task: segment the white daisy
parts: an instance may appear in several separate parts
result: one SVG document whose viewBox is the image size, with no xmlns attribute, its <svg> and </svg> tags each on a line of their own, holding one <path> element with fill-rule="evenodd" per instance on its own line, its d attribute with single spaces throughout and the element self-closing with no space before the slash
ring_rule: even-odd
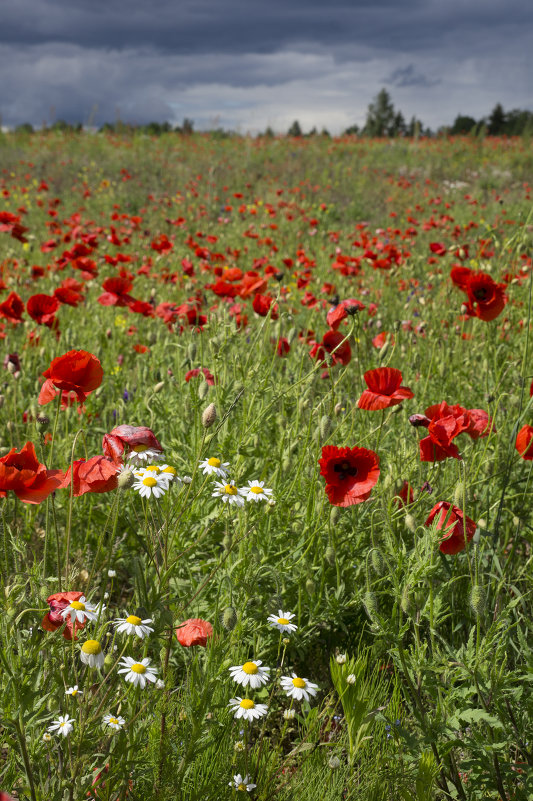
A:
<svg viewBox="0 0 533 801">
<path fill-rule="evenodd" d="M 128 454 L 127 459 L 134 465 L 161 459 L 163 458 L 163 453 L 154 449 L 151 449 L 146 446 L 138 445 Z"/>
<path fill-rule="evenodd" d="M 178 484 L 182 484 L 182 479 L 177 475 L 177 471 L 175 467 L 166 463 L 159 465 L 159 471 L 163 476 L 168 478 L 169 482 L 173 482 Z"/>
<path fill-rule="evenodd" d="M 281 632 L 286 632 L 291 633 L 299 628 L 296 625 L 290 622 L 296 615 L 287 612 L 283 612 L 280 608 L 278 611 L 278 616 L 273 614 L 268 617 L 267 620 L 270 624 Z"/>
<path fill-rule="evenodd" d="M 242 666 L 237 666 L 228 668 L 233 679 L 244 687 L 249 686 L 253 689 L 259 688 L 268 681 L 269 677 L 270 668 L 266 667 L 261 667 L 262 660 L 246 661 Z"/>
<path fill-rule="evenodd" d="M 87 620 L 97 620 L 99 611 L 99 606 L 94 606 L 86 601 L 85 595 L 81 597 L 78 601 L 72 601 L 61 613 L 64 620 L 69 615 L 73 625 L 76 620 L 82 625 Z M 101 606 L 101 611 L 105 611 L 105 606 Z"/>
<path fill-rule="evenodd" d="M 52 738 L 51 734 L 48 732 L 44 732 L 42 737 L 43 741 L 48 742 L 50 742 Z"/>
<path fill-rule="evenodd" d="M 215 475 L 223 479 L 227 476 L 228 473 L 229 463 L 222 463 L 220 459 L 216 457 L 211 457 L 199 463 L 199 468 L 202 468 L 203 475 Z"/>
<path fill-rule="evenodd" d="M 115 629 L 118 634 L 124 632 L 129 635 L 135 635 L 141 639 L 153 632 L 154 629 L 145 624 L 152 623 L 152 619 L 142 619 L 135 615 L 129 615 L 128 617 L 114 621 Z"/>
<path fill-rule="evenodd" d="M 125 681 L 144 689 L 147 681 L 154 683 L 158 680 L 156 676 L 158 669 L 154 667 L 150 667 L 150 658 L 144 658 L 141 662 L 137 661 L 130 657 L 123 657 L 121 660 L 122 668 L 118 670 L 119 674 L 124 674 Z"/>
<path fill-rule="evenodd" d="M 234 714 L 235 719 L 243 718 L 245 720 L 252 721 L 266 715 L 267 711 L 267 705 L 263 704 L 256 704 L 251 699 L 238 697 L 230 699 L 229 706 Z"/>
<path fill-rule="evenodd" d="M 269 496 L 272 496 L 273 490 L 264 487 L 264 482 L 254 481 L 250 481 L 247 486 L 243 487 L 239 491 L 245 498 L 245 500 L 258 502 L 261 501 L 269 501 Z"/>
<path fill-rule="evenodd" d="M 88 640 L 81 646 L 80 657 L 82 662 L 92 668 L 99 668 L 103 667 L 105 658 L 100 643 L 95 640 Z"/>
<path fill-rule="evenodd" d="M 212 494 L 212 497 L 220 497 L 224 503 L 234 504 L 238 506 L 244 506 L 244 498 L 240 493 L 239 489 L 235 485 L 233 480 L 229 484 L 227 483 L 215 482 L 215 489 Z"/>
<path fill-rule="evenodd" d="M 78 685 L 76 685 L 69 687 L 65 692 L 66 695 L 69 695 L 73 697 L 83 694 L 83 691 L 82 691 L 78 689 Z"/>
<path fill-rule="evenodd" d="M 120 730 L 125 723 L 125 719 L 120 716 L 114 716 L 110 714 L 104 715 L 103 721 L 104 725 L 109 727 L 115 730 Z"/>
<path fill-rule="evenodd" d="M 75 721 L 67 714 L 64 716 L 59 716 L 57 720 L 53 721 L 52 725 L 47 728 L 48 732 L 51 732 L 61 734 L 65 737 L 73 730 L 73 726 Z"/>
<path fill-rule="evenodd" d="M 229 781 L 229 786 L 238 791 L 242 791 L 251 792 L 257 785 L 250 782 L 251 777 L 248 775 L 242 777 L 240 773 L 234 776 L 233 782 Z"/>
<path fill-rule="evenodd" d="M 154 471 L 144 471 L 142 475 L 137 475 L 136 482 L 131 486 L 143 497 L 148 498 L 153 497 L 158 498 L 164 495 L 169 487 L 169 481 L 166 475 L 164 477 Z"/>
<path fill-rule="evenodd" d="M 315 696 L 319 686 L 310 682 L 306 679 L 300 678 L 294 672 L 291 677 L 281 677 L 280 682 L 282 689 L 286 692 L 287 696 L 296 700 L 304 700 L 309 701 L 310 697 Z"/>
</svg>

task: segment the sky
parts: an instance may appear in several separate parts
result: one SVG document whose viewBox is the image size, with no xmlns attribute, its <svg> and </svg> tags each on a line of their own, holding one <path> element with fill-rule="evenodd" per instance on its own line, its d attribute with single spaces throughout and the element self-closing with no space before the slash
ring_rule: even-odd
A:
<svg viewBox="0 0 533 801">
<path fill-rule="evenodd" d="M 368 105 L 383 86 L 390 94 L 395 107 L 408 120 L 414 115 L 432 129 L 452 123 L 458 113 L 481 119 L 500 101 L 505 110 L 533 107 L 533 3 L 529 0 L 328 0 L 172 0 L 1 0 L 0 49 L 0 112 L 2 125 L 13 126 L 28 121 L 36 127 L 59 120 L 90 125 L 120 121 L 141 124 L 154 120 L 179 125 L 185 117 L 194 120 L 196 131 L 216 127 L 254 134 L 268 127 L 284 133 L 296 118 L 305 132 L 313 127 L 337 134 L 352 124 L 364 125 Z"/>
</svg>

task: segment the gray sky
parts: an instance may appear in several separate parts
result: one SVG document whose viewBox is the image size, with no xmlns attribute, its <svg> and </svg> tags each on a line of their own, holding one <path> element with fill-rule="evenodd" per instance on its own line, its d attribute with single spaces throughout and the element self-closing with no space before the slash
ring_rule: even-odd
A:
<svg viewBox="0 0 533 801">
<path fill-rule="evenodd" d="M 269 126 L 283 132 L 297 118 L 305 131 L 314 126 L 338 133 L 353 123 L 364 124 L 368 104 L 384 85 L 407 120 L 414 114 L 432 128 L 451 122 L 459 112 L 477 118 L 487 115 L 498 101 L 506 108 L 533 108 L 533 3 L 528 0 L 330 0 L 329 6 L 323 0 L 169 0 L 2 0 L 0 18 L 1 123 L 13 125 L 28 121 L 36 125 L 56 119 L 94 124 L 121 119 L 129 122 L 168 121 L 177 125 L 186 117 L 194 119 L 196 129 L 218 126 L 254 133 Z"/>
</svg>

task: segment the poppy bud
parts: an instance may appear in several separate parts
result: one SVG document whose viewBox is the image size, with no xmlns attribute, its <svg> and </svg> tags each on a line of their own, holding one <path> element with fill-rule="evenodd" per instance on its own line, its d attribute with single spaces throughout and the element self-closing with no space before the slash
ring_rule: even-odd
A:
<svg viewBox="0 0 533 801">
<path fill-rule="evenodd" d="M 208 394 L 209 388 L 206 379 L 202 380 L 198 388 L 198 397 L 200 400 L 204 400 Z"/>
<path fill-rule="evenodd" d="M 231 549 L 232 543 L 232 538 L 231 534 L 227 533 L 224 537 L 222 541 L 222 545 L 225 551 L 227 552 Z"/>
<path fill-rule="evenodd" d="M 477 523 L 478 528 L 482 530 L 486 530 L 487 528 L 487 523 L 485 519 L 482 518 L 478 520 Z"/>
<path fill-rule="evenodd" d="M 372 622 L 377 615 L 378 609 L 376 594 L 369 590 L 365 592 L 363 599 L 363 603 L 367 614 Z"/>
<path fill-rule="evenodd" d="M 108 672 L 114 664 L 115 660 L 111 654 L 107 654 L 104 659 L 104 668 L 106 672 Z"/>
<path fill-rule="evenodd" d="M 328 438 L 332 431 L 333 427 L 332 421 L 327 415 L 323 415 L 320 421 L 319 426 L 319 431 L 321 439 L 324 440 Z"/>
<path fill-rule="evenodd" d="M 383 557 L 381 553 L 378 549 L 374 548 L 371 553 L 372 563 L 373 569 L 377 575 L 381 575 L 384 569 L 385 565 Z"/>
<path fill-rule="evenodd" d="M 340 508 L 341 507 L 334 506 L 331 510 L 330 517 L 330 521 L 332 526 L 335 526 L 339 520 L 341 515 Z"/>
<path fill-rule="evenodd" d="M 411 609 L 410 588 L 408 584 L 403 589 L 400 603 L 401 607 L 405 614 L 409 614 Z"/>
<path fill-rule="evenodd" d="M 470 604 L 472 609 L 477 616 L 481 615 L 485 608 L 485 595 L 484 591 L 482 587 L 477 585 L 472 588 L 470 600 Z"/>
<path fill-rule="evenodd" d="M 416 530 L 417 526 L 415 518 L 412 515 L 408 514 L 405 517 L 405 524 L 408 530 L 412 532 L 413 534 Z"/>
<path fill-rule="evenodd" d="M 188 345 L 187 354 L 188 359 L 192 362 L 195 360 L 197 351 L 197 347 L 196 343 L 192 342 Z"/>
<path fill-rule="evenodd" d="M 329 545 L 326 549 L 324 554 L 325 558 L 329 565 L 333 567 L 335 565 L 336 559 L 336 555 L 335 550 L 333 546 Z"/>
<path fill-rule="evenodd" d="M 233 606 L 228 606 L 224 611 L 222 617 L 222 624 L 225 629 L 229 631 L 233 630 L 237 622 L 237 615 L 235 610 Z"/>
<path fill-rule="evenodd" d="M 294 341 L 296 337 L 298 332 L 296 327 L 292 327 L 289 331 L 287 335 L 287 339 L 290 345 Z"/>
<path fill-rule="evenodd" d="M 212 403 L 208 406 L 207 406 L 203 412 L 201 420 L 204 428 L 208 428 L 213 425 L 217 418 L 217 414 L 215 405 L 216 404 Z M 205 380 L 203 384 L 207 387 Z"/>
<path fill-rule="evenodd" d="M 459 482 L 455 490 L 454 495 L 454 505 L 462 509 L 468 502 L 468 497 L 467 493 L 466 488 L 463 482 Z"/>
<path fill-rule="evenodd" d="M 119 473 L 117 481 L 119 490 L 124 490 L 130 488 L 133 484 L 135 480 L 135 476 L 131 470 L 126 470 Z"/>
<path fill-rule="evenodd" d="M 379 353 L 378 354 L 378 359 L 381 361 L 385 355 L 389 347 L 389 343 L 387 340 L 380 349 Z"/>
<path fill-rule="evenodd" d="M 282 472 L 285 473 L 289 473 L 291 468 L 291 465 L 292 461 L 290 455 L 286 454 L 283 459 L 282 462 Z"/>
<path fill-rule="evenodd" d="M 329 767 L 333 770 L 334 770 L 338 769 L 341 765 L 341 763 L 340 759 L 336 756 L 333 755 L 329 758 L 328 763 Z"/>
<path fill-rule="evenodd" d="M 88 580 L 89 576 L 88 570 L 82 569 L 79 574 L 79 578 L 82 582 L 86 582 Z"/>
<path fill-rule="evenodd" d="M 310 596 L 312 596 L 315 590 L 316 586 L 314 581 L 312 577 L 310 576 L 306 579 L 305 586 L 306 590 Z"/>
<path fill-rule="evenodd" d="M 153 389 L 153 393 L 156 394 L 160 392 L 163 387 L 164 387 L 165 383 L 163 380 L 155 385 Z"/>
<path fill-rule="evenodd" d="M 409 417 L 409 423 L 414 427 L 428 427 L 431 421 L 428 417 L 422 414 L 414 414 Z"/>
</svg>

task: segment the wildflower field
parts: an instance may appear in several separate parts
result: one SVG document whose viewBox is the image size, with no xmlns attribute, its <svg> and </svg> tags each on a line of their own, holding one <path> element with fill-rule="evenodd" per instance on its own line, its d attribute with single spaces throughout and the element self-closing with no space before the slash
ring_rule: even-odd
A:
<svg viewBox="0 0 533 801">
<path fill-rule="evenodd" d="M 527 139 L 372 140 L 263 138 L 41 133 L 0 135 L 0 336 L 2 349 L 0 459 L 0 796 L 28 801 L 255 799 L 397 801 L 533 799 L 532 495 L 533 429 L 531 317 L 533 152 Z"/>
</svg>

